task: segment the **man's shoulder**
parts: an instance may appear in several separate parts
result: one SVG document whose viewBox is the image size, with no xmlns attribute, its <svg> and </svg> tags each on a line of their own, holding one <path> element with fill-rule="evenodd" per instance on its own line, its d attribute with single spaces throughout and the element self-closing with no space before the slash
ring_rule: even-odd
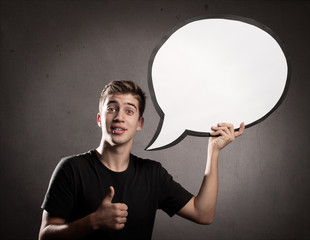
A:
<svg viewBox="0 0 310 240">
<path fill-rule="evenodd" d="M 76 159 L 80 159 L 87 158 L 91 157 L 93 150 L 89 150 L 89 151 L 81 153 L 70 155 L 62 157 L 61 160 L 70 161 L 74 161 Z"/>
<path fill-rule="evenodd" d="M 92 161 L 94 152 L 94 150 L 90 150 L 87 152 L 81 153 L 73 155 L 66 156 L 61 158 L 59 165 L 64 166 L 78 166 L 82 164 L 86 164 Z"/>
</svg>

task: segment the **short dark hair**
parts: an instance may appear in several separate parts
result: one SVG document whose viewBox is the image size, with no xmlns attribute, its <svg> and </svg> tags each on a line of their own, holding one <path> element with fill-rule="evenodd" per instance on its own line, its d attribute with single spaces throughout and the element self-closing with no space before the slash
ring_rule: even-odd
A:
<svg viewBox="0 0 310 240">
<path fill-rule="evenodd" d="M 139 117 L 143 117 L 142 116 L 144 112 L 146 99 L 145 94 L 143 91 L 135 82 L 127 80 L 116 80 L 118 81 L 113 81 L 106 85 L 102 91 L 100 96 L 99 105 L 99 112 L 101 113 L 104 102 L 107 96 L 113 94 L 131 94 L 138 100 L 139 104 Z"/>
</svg>

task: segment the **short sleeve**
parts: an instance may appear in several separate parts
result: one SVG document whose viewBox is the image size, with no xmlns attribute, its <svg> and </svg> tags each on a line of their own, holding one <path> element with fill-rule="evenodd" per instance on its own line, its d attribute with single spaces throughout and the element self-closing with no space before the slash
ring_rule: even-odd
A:
<svg viewBox="0 0 310 240">
<path fill-rule="evenodd" d="M 177 213 L 180 210 L 185 206 L 192 197 L 193 195 L 190 193 L 185 189 L 178 183 L 174 181 L 173 177 L 169 174 L 165 168 L 161 167 L 160 174 L 160 179 L 159 200 L 159 208 L 166 212 L 170 217 Z"/>
<path fill-rule="evenodd" d="M 74 179 L 73 176 L 73 172 L 70 164 L 66 159 L 62 159 L 57 166 L 54 171 L 50 181 L 48 189 L 41 207 L 51 214 L 58 217 L 62 217 L 68 219 L 71 213 L 74 206 L 74 190 L 73 183 Z"/>
</svg>

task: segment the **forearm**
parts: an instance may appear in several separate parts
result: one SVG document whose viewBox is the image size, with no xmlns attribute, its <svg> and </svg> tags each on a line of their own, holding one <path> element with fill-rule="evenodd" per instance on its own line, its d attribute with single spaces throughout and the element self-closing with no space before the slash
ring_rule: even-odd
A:
<svg viewBox="0 0 310 240">
<path fill-rule="evenodd" d="M 181 216 L 201 224 L 211 224 L 214 218 L 216 207 L 218 187 L 218 159 L 220 151 L 228 144 L 243 133 L 245 127 L 244 123 L 241 123 L 239 131 L 235 132 L 232 124 L 223 123 L 219 123 L 215 128 L 213 125 L 212 130 L 215 132 L 210 132 L 211 137 L 209 138 L 207 162 L 206 169 L 203 181 L 199 192 L 197 196 L 192 198 L 178 213 Z"/>
<path fill-rule="evenodd" d="M 74 222 L 70 223 L 59 224 L 57 223 L 52 223 L 45 226 L 42 226 L 40 232 L 39 236 L 39 240 L 46 240 L 55 239 L 60 240 L 65 239 L 63 240 L 72 239 L 81 239 L 89 234 L 94 231 L 95 227 L 94 229 L 92 218 L 92 214 L 89 215 Z"/>
<path fill-rule="evenodd" d="M 210 149 L 208 153 L 208 157 L 207 162 L 206 169 L 203 181 L 199 192 L 196 198 L 194 203 L 198 213 L 199 213 L 199 221 L 208 224 L 212 223 L 215 214 L 217 198 L 218 186 L 218 161 L 219 151 Z"/>
</svg>

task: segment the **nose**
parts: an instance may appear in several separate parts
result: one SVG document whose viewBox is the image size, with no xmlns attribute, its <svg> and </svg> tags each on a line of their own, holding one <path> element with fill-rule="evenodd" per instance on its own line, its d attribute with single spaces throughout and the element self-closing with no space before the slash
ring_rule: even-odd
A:
<svg viewBox="0 0 310 240">
<path fill-rule="evenodd" d="M 123 111 L 119 110 L 120 111 L 117 111 L 115 116 L 113 120 L 113 121 L 118 122 L 124 122 L 124 115 Z"/>
</svg>

